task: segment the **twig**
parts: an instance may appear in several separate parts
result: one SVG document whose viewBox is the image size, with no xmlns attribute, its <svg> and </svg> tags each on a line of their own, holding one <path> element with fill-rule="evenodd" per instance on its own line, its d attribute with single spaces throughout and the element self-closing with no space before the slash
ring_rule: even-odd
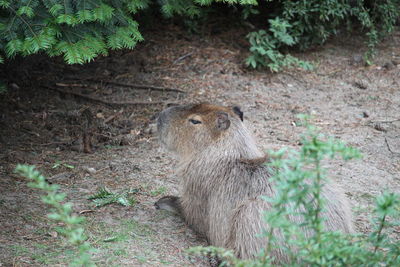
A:
<svg viewBox="0 0 400 267">
<path fill-rule="evenodd" d="M 180 61 L 181 61 L 190 56 L 194 53 L 193 52 L 189 52 L 191 53 L 188 53 L 180 57 L 175 60 L 174 60 L 173 64 L 175 64 L 179 62 Z"/>
<path fill-rule="evenodd" d="M 336 69 L 327 73 L 320 73 L 316 72 L 317 75 L 322 76 L 331 76 L 336 74 L 342 71 L 341 67 L 340 69 L 339 67 L 338 69 Z"/>
<path fill-rule="evenodd" d="M 392 154 L 396 154 L 400 155 L 400 152 L 393 151 L 392 149 L 391 149 L 386 137 L 385 138 L 385 142 L 387 147 L 390 153 L 391 152 Z"/>
<path fill-rule="evenodd" d="M 97 212 L 95 210 L 91 210 L 87 209 L 89 210 L 83 210 L 78 213 L 80 214 L 84 214 L 88 213 Z"/>
<path fill-rule="evenodd" d="M 53 142 L 41 144 L 36 144 L 39 146 L 43 146 L 56 145 L 67 144 L 71 142 L 65 141 L 61 141 L 59 142 Z"/>
<path fill-rule="evenodd" d="M 377 237 L 376 244 L 374 248 L 374 252 L 375 254 L 379 246 L 379 244 L 382 238 L 382 230 L 383 230 L 385 226 L 386 214 L 382 217 L 382 218 L 380 223 L 378 232 Z M 386 138 L 385 139 L 386 141 Z"/>
<path fill-rule="evenodd" d="M 400 121 L 400 119 L 394 119 L 394 120 L 380 121 L 370 121 L 370 123 L 392 123 L 398 121 Z"/>
<path fill-rule="evenodd" d="M 100 103 L 106 105 L 111 106 L 115 106 L 136 105 L 155 105 L 162 104 L 166 103 L 162 101 L 154 102 L 145 102 L 147 101 L 142 102 L 136 101 L 116 102 L 112 102 L 104 100 L 99 98 L 93 97 L 79 93 L 70 91 L 63 90 L 59 88 L 47 86 L 45 85 L 40 85 L 43 87 L 47 89 L 57 91 L 65 94 L 69 94 L 80 97 L 87 100 Z"/>
<path fill-rule="evenodd" d="M 289 140 L 279 137 L 277 137 L 277 140 L 285 142 L 289 142 Z"/>
<path fill-rule="evenodd" d="M 56 83 L 57 86 L 64 87 L 88 87 L 88 85 L 86 84 L 79 84 L 71 83 L 73 84 L 63 83 Z"/>
<path fill-rule="evenodd" d="M 164 92 L 165 91 L 177 92 L 182 93 L 187 93 L 183 91 L 178 89 L 165 87 L 161 87 L 149 85 L 138 85 L 122 83 L 110 81 L 97 80 L 93 79 L 86 79 L 86 80 L 94 82 L 103 83 L 119 86 L 125 87 L 129 87 L 137 89 L 147 90 L 160 91 Z"/>
<path fill-rule="evenodd" d="M 122 114 L 124 112 L 120 111 L 110 116 L 106 119 L 104 121 L 105 124 L 109 123 L 111 121 Z"/>
</svg>

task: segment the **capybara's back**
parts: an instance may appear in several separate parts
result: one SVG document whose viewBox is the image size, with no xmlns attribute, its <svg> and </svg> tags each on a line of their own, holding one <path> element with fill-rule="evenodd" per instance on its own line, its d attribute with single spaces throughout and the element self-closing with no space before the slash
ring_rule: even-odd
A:
<svg viewBox="0 0 400 267">
<path fill-rule="evenodd" d="M 253 258 L 266 246 L 266 239 L 261 234 L 268 228 L 263 217 L 264 212 L 270 209 L 271 205 L 261 196 L 274 197 L 274 186 L 271 182 L 268 168 L 264 166 L 266 159 L 264 155 L 257 147 L 254 139 L 243 124 L 243 114 L 238 107 L 225 107 L 207 104 L 196 104 L 171 107 L 161 112 L 158 118 L 158 130 L 160 140 L 164 147 L 178 157 L 179 161 L 177 174 L 181 179 L 181 195 L 179 201 L 179 208 L 187 223 L 192 226 L 195 230 L 206 237 L 211 245 L 223 247 L 233 250 L 239 258 Z M 350 209 L 344 194 L 336 184 L 328 184 L 321 193 L 326 200 L 326 210 L 323 214 L 326 229 L 334 231 L 351 232 L 352 226 Z M 285 255 L 279 250 L 275 250 L 274 255 L 277 260 L 285 260 Z M 292 221 L 299 222 L 299 218 L 292 217 Z M 312 234 L 305 231 L 306 236 Z M 281 233 L 277 232 L 278 238 Z"/>
</svg>

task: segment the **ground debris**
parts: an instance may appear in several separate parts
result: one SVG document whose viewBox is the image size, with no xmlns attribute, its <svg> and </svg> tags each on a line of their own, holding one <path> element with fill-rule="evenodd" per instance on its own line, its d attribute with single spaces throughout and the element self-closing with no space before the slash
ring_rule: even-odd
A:
<svg viewBox="0 0 400 267">
<path fill-rule="evenodd" d="M 368 89 L 368 83 L 364 80 L 356 80 L 353 82 L 353 86 L 362 90 L 364 90 Z"/>
</svg>

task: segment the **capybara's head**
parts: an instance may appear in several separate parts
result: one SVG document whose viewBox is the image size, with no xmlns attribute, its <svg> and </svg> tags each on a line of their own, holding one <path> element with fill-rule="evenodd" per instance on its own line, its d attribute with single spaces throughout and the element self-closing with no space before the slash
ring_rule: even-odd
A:
<svg viewBox="0 0 400 267">
<path fill-rule="evenodd" d="M 203 104 L 194 104 L 169 107 L 160 113 L 158 118 L 157 125 L 160 141 L 168 150 L 180 156 L 190 155 L 206 149 L 211 145 L 221 144 L 221 140 L 227 140 L 233 144 L 235 137 L 239 133 L 243 132 L 244 127 L 243 122 L 243 114 L 239 107 L 226 107 L 201 103 Z"/>
</svg>

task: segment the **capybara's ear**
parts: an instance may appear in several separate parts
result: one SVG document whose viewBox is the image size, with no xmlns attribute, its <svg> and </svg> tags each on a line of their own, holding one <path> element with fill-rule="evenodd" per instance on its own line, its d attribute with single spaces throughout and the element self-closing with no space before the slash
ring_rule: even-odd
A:
<svg viewBox="0 0 400 267">
<path fill-rule="evenodd" d="M 239 106 L 234 106 L 233 109 L 234 113 L 240 117 L 238 118 L 242 119 L 240 120 L 243 121 L 243 113 L 240 108 Z"/>
<path fill-rule="evenodd" d="M 227 130 L 230 126 L 230 122 L 228 114 L 224 112 L 217 112 L 217 121 L 216 119 L 217 129 L 220 130 Z"/>
</svg>

